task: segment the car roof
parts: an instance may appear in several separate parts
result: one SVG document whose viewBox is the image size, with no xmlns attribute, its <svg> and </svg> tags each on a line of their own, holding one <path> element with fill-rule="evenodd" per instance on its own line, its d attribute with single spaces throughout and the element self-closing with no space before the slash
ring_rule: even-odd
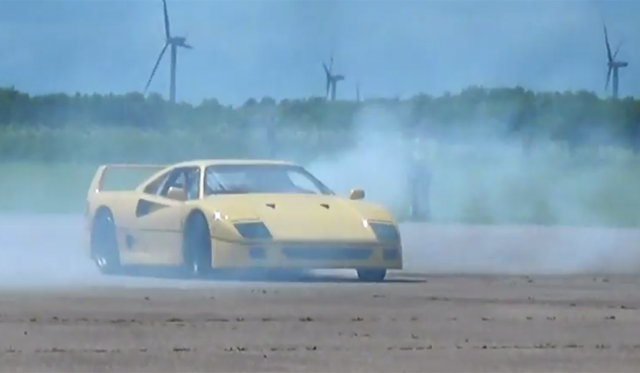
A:
<svg viewBox="0 0 640 373">
<path fill-rule="evenodd" d="M 297 164 L 291 162 L 275 160 L 253 159 L 202 159 L 198 160 L 193 160 L 176 163 L 170 166 L 171 168 L 184 167 L 203 167 L 221 165 L 264 165 L 297 166 Z"/>
</svg>

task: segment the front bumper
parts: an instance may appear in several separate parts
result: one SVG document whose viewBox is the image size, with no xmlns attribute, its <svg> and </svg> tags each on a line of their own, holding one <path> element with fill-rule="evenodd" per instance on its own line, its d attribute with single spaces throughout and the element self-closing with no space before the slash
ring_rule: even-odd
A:
<svg viewBox="0 0 640 373">
<path fill-rule="evenodd" d="M 367 268 L 402 269 L 402 248 L 400 243 L 383 244 L 379 243 L 361 243 L 357 244 L 349 243 L 241 243 L 221 242 L 213 240 L 212 244 L 213 250 L 213 268 L 283 268 L 316 269 Z"/>
</svg>

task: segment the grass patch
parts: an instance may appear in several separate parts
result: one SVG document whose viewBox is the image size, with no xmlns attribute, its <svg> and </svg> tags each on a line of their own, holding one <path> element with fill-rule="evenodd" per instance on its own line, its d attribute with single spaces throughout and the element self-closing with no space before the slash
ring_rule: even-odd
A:
<svg viewBox="0 0 640 373">
<path fill-rule="evenodd" d="M 433 221 L 443 223 L 524 224 L 633 227 L 640 225 L 640 195 L 637 191 L 640 184 L 640 157 L 614 150 L 569 153 L 562 149 L 542 152 L 530 158 L 505 156 L 504 152 L 472 152 L 446 148 L 439 150 L 437 158 L 433 161 L 434 175 L 431 199 Z M 0 211 L 31 213 L 78 213 L 82 211 L 89 184 L 98 164 L 94 162 L 50 162 L 11 162 L 0 162 Z M 109 189 L 131 189 L 149 174 L 132 174 L 126 171 L 123 176 L 109 175 Z M 403 200 L 382 201 L 401 220 L 406 217 L 407 206 Z M 359 186 L 370 189 L 380 179 L 363 179 Z"/>
<path fill-rule="evenodd" d="M 562 148 L 547 149 L 530 157 L 523 157 L 514 153 L 496 152 L 473 152 L 469 153 L 444 150 L 434 162 L 434 184 L 431 198 L 433 208 L 431 220 L 442 223 L 495 224 L 523 224 L 632 227 L 640 226 L 640 194 L 636 192 L 640 184 L 640 157 L 623 151 L 615 152 L 610 149 L 595 149 L 571 153 Z"/>
<path fill-rule="evenodd" d="M 5 212 L 36 213 L 79 213 L 83 211 L 85 199 L 92 177 L 96 170 L 94 165 L 67 163 L 59 163 L 49 164 L 25 162 L 2 162 L 0 166 L 0 211 Z"/>
</svg>

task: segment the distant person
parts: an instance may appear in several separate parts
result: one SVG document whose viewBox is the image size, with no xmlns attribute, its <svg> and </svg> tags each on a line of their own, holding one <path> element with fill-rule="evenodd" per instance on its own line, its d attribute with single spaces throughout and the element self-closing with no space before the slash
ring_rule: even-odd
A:
<svg viewBox="0 0 640 373">
<path fill-rule="evenodd" d="M 271 118 L 273 119 L 268 120 L 266 127 L 266 142 L 268 149 L 268 157 L 274 159 L 276 158 L 277 154 L 277 122 L 275 118 Z"/>
<path fill-rule="evenodd" d="M 264 138 L 264 144 L 265 156 L 271 159 L 275 159 L 277 155 L 277 120 L 273 117 L 268 117 L 262 124 L 262 131 Z"/>
<path fill-rule="evenodd" d="M 431 172 L 427 154 L 428 150 L 428 144 L 418 136 L 414 136 L 412 140 L 409 173 L 409 182 L 410 208 L 409 215 L 411 220 L 418 221 L 422 221 L 429 220 L 430 216 L 429 201 L 430 197 L 431 177 Z"/>
</svg>

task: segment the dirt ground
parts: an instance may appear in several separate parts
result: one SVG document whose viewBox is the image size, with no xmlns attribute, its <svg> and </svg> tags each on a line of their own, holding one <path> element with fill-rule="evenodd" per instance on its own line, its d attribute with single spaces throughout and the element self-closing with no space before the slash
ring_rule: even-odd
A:
<svg viewBox="0 0 640 373">
<path fill-rule="evenodd" d="M 82 227 L 78 217 L 5 217 L 0 217 L 0 371 L 13 372 L 179 372 L 208 371 L 235 372 L 535 372 L 574 372 L 635 371 L 640 364 L 640 276 L 636 276 L 638 231 L 621 231 L 526 228 L 480 228 L 403 225 L 407 270 L 393 273 L 385 284 L 357 284 L 352 273 L 344 271 L 307 274 L 293 281 L 197 281 L 150 277 L 102 277 L 80 253 L 74 232 Z M 32 234 L 35 226 L 42 235 Z"/>
</svg>

